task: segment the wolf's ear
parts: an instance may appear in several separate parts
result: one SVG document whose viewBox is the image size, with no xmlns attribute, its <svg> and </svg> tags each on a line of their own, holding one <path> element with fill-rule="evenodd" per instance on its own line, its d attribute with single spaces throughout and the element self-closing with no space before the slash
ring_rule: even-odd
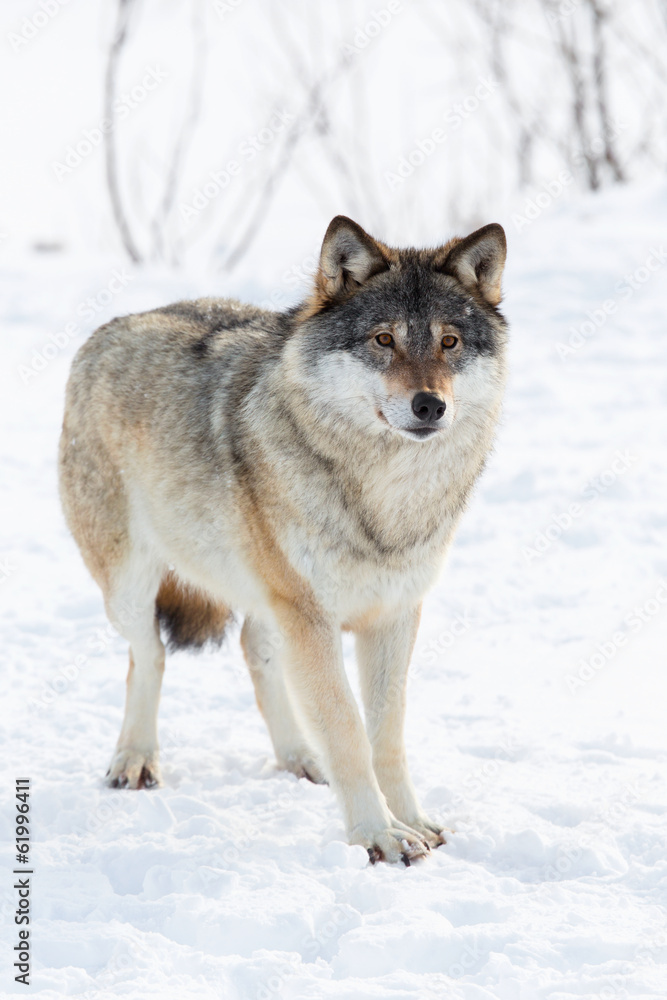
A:
<svg viewBox="0 0 667 1000">
<path fill-rule="evenodd" d="M 322 305 L 342 299 L 360 287 L 371 277 L 389 267 L 389 262 L 382 253 L 381 246 L 357 224 L 345 216 L 336 216 L 329 225 L 323 241 L 316 283 L 316 291 Z"/>
<path fill-rule="evenodd" d="M 458 242 L 447 254 L 440 265 L 436 260 L 436 267 L 444 273 L 453 275 L 467 288 L 471 290 L 478 289 L 486 300 L 493 305 L 498 305 L 501 299 L 501 282 L 506 256 L 506 240 L 503 227 L 495 223 L 483 227 Z"/>
</svg>

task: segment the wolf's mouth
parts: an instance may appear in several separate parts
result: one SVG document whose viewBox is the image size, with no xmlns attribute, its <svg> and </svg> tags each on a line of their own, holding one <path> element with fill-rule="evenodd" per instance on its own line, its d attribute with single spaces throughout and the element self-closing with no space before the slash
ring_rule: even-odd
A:
<svg viewBox="0 0 667 1000">
<path fill-rule="evenodd" d="M 412 428 L 403 428 L 392 425 L 381 410 L 377 410 L 378 417 L 388 426 L 402 434 L 417 440 L 424 440 L 438 433 L 441 428 L 434 426 L 420 426 Z"/>
<path fill-rule="evenodd" d="M 435 427 L 419 427 L 415 428 L 406 428 L 405 431 L 419 439 L 424 439 L 438 433 L 439 428 Z"/>
</svg>

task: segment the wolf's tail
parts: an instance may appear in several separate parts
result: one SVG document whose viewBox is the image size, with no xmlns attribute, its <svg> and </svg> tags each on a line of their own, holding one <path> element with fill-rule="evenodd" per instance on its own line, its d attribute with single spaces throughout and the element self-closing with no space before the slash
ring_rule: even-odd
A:
<svg viewBox="0 0 667 1000">
<path fill-rule="evenodd" d="M 166 635 L 169 650 L 189 648 L 201 649 L 207 643 L 220 644 L 224 637 L 225 629 L 232 619 L 232 613 L 226 605 L 215 600 L 207 594 L 183 582 L 171 571 L 163 577 L 156 599 L 156 613 L 161 627 Z"/>
</svg>

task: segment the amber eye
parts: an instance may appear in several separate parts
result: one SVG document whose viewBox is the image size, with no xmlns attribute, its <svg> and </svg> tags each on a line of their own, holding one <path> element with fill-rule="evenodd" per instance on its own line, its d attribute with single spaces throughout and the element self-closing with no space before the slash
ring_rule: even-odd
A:
<svg viewBox="0 0 667 1000">
<path fill-rule="evenodd" d="M 441 342 L 443 348 L 448 349 L 455 347 L 458 342 L 458 337 L 451 335 L 444 335 Z"/>
<path fill-rule="evenodd" d="M 393 346 L 394 340 L 391 334 L 385 332 L 380 334 L 375 338 L 377 343 L 384 347 L 388 347 Z"/>
</svg>

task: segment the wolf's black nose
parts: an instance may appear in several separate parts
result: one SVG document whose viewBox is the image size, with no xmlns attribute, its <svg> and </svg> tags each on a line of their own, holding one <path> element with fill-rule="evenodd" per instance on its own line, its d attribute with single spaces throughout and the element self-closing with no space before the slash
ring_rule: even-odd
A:
<svg viewBox="0 0 667 1000">
<path fill-rule="evenodd" d="M 446 408 L 446 404 L 444 400 L 434 394 L 426 392 L 419 392 L 414 397 L 412 403 L 412 409 L 415 415 L 423 422 L 432 424 L 438 421 L 444 415 Z"/>
</svg>

